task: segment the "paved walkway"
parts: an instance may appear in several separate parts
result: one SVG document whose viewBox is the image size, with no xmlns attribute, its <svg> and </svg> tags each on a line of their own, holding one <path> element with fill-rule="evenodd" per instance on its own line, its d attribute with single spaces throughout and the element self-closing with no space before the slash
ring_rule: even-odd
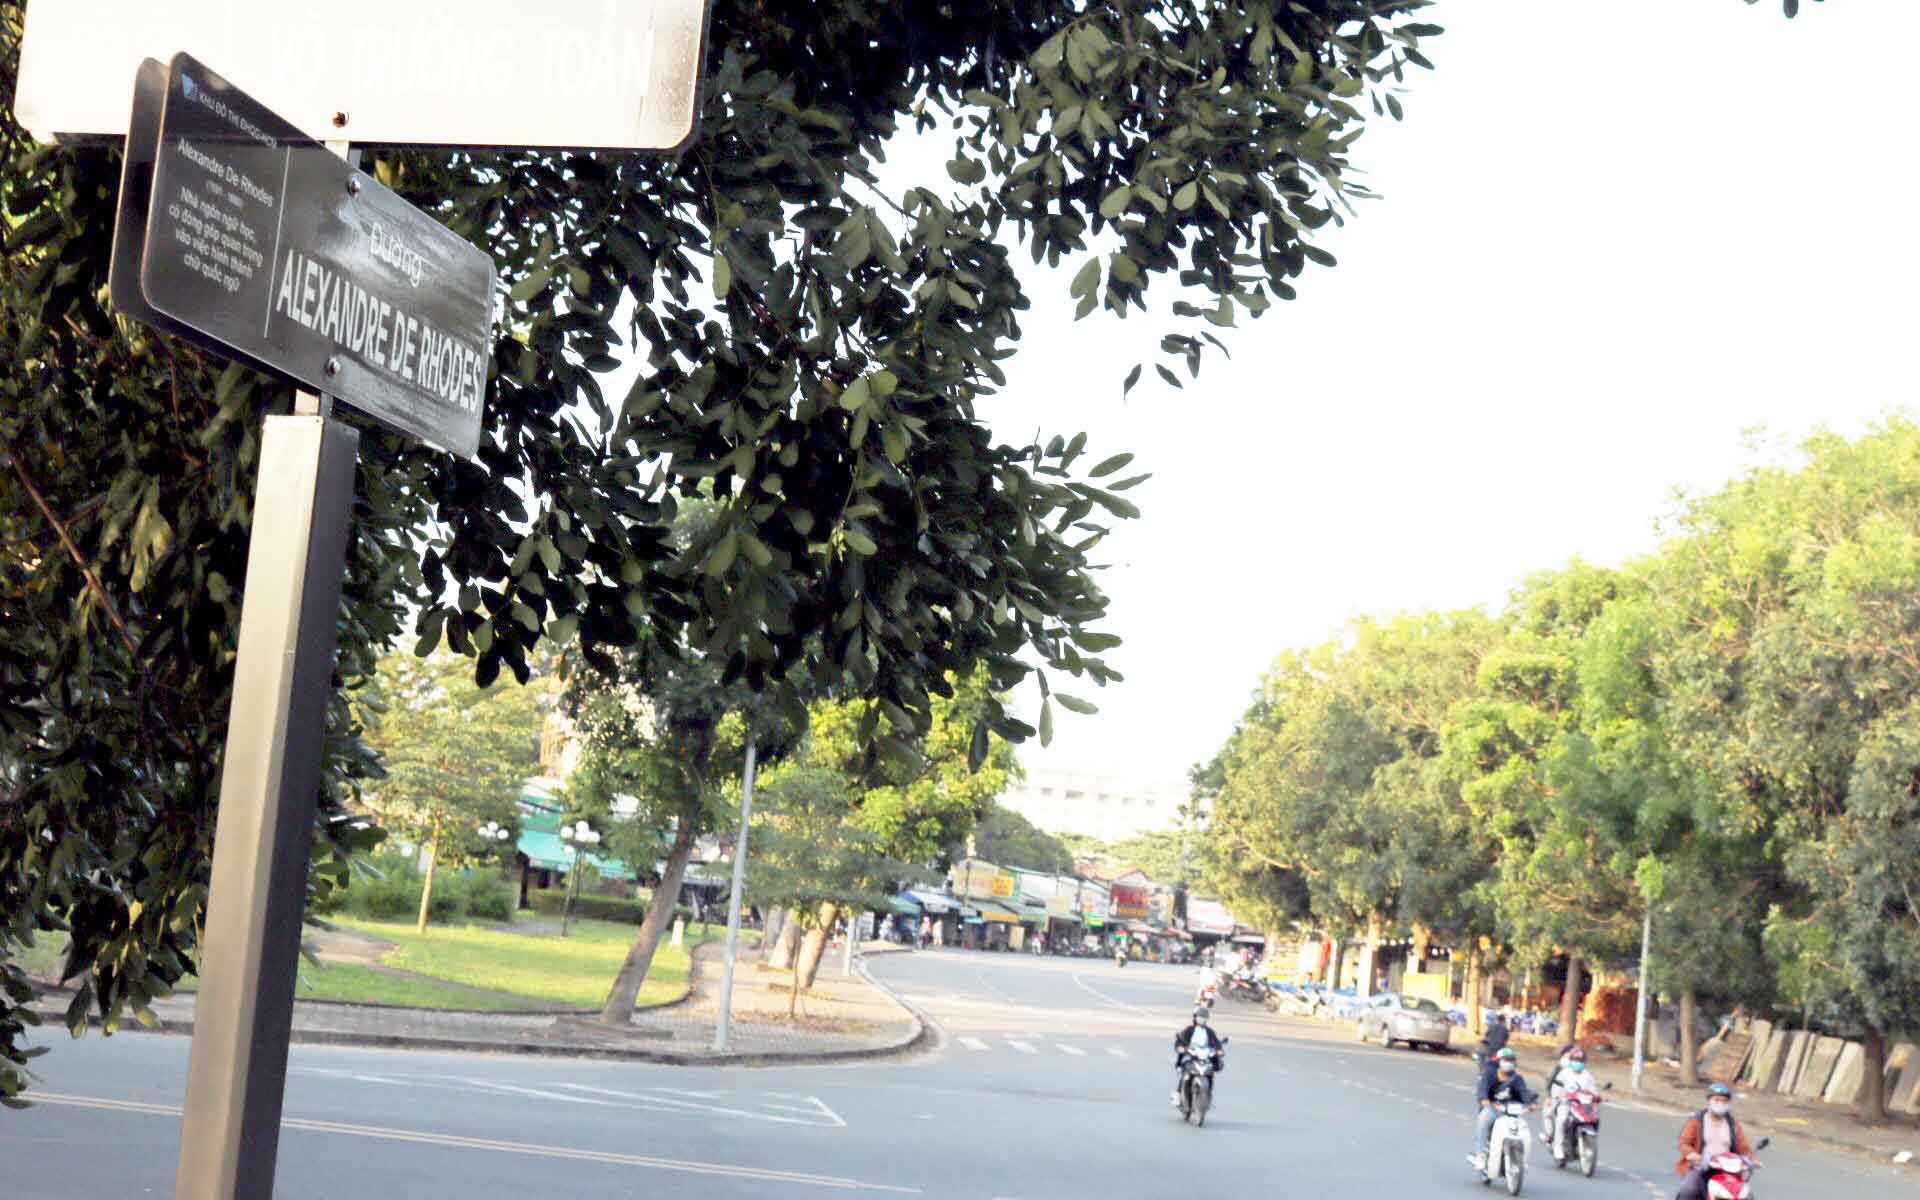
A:
<svg viewBox="0 0 1920 1200">
<path fill-rule="evenodd" d="M 294 1002 L 293 1041 L 302 1042 L 640 1059 L 681 1063 L 763 1063 L 871 1056 L 903 1049 L 923 1036 L 922 1023 L 903 1004 L 865 978 L 857 958 L 853 975 L 842 972 L 840 951 L 829 951 L 811 991 L 801 995 L 794 1018 L 789 1019 L 788 973 L 762 968 L 757 953 L 744 955 L 736 971 L 728 1054 L 713 1053 L 723 946 L 712 942 L 694 950 L 694 984 L 686 1000 L 640 1012 L 626 1029 L 604 1025 L 590 1014 L 460 1012 L 307 1001 Z M 151 1006 L 162 1032 L 191 1032 L 196 996 L 184 994 L 157 1000 Z M 61 1021 L 69 995 L 50 991 L 39 1007 L 51 1024 Z M 898 952 L 896 948 L 873 942 L 862 954 Z M 122 1028 L 138 1028 L 130 1019 Z"/>
</svg>

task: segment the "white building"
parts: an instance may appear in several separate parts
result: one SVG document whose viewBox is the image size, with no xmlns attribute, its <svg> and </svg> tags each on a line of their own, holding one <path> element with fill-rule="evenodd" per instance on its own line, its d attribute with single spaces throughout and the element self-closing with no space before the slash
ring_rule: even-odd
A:
<svg viewBox="0 0 1920 1200">
<path fill-rule="evenodd" d="M 1178 811 L 1188 800 L 1189 786 L 1183 781 L 1149 779 L 1114 772 L 1029 768 L 1025 780 L 1013 785 L 997 799 L 1002 807 L 1017 812 L 1046 832 L 1083 834 L 1112 842 L 1150 831 L 1172 830 L 1178 827 Z"/>
</svg>

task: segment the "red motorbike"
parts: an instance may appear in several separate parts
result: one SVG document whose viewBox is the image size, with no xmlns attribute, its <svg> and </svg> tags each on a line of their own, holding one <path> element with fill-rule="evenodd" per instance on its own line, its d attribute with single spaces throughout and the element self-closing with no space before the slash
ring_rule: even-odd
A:
<svg viewBox="0 0 1920 1200">
<path fill-rule="evenodd" d="M 1753 1159 L 1736 1153 L 1724 1153 L 1713 1156 L 1706 1164 L 1706 1195 L 1712 1200 L 1753 1200 L 1751 1175 L 1758 1165 Z M 1770 1139 L 1763 1137 L 1755 1147 L 1756 1153 L 1769 1145 Z"/>
<path fill-rule="evenodd" d="M 1592 1090 L 1580 1089 L 1561 1095 L 1559 1102 L 1565 1112 L 1556 1123 L 1554 1140 L 1551 1149 L 1556 1168 L 1564 1168 L 1577 1158 L 1583 1176 L 1592 1177 L 1597 1167 L 1597 1138 L 1599 1127 L 1599 1107 L 1603 1098 Z"/>
</svg>

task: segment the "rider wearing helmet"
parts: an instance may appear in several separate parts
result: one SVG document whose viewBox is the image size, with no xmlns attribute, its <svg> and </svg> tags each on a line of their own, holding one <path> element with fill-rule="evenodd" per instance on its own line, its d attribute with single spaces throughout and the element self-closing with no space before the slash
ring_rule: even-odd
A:
<svg viewBox="0 0 1920 1200">
<path fill-rule="evenodd" d="M 1681 1132 L 1679 1142 L 1681 1157 L 1676 1164 L 1676 1174 L 1685 1175 L 1675 1200 L 1706 1200 L 1706 1167 L 1716 1155 L 1730 1152 L 1751 1158 L 1754 1150 L 1731 1113 L 1732 1092 L 1725 1084 L 1714 1083 L 1707 1088 L 1707 1107 L 1688 1120 Z"/>
<path fill-rule="evenodd" d="M 1494 1056 L 1489 1069 L 1480 1077 L 1477 1093 L 1479 1111 L 1475 1139 L 1475 1153 L 1472 1158 L 1475 1169 L 1484 1172 L 1486 1168 L 1487 1150 L 1494 1124 L 1498 1116 L 1497 1106 L 1509 1102 L 1518 1102 L 1532 1107 L 1538 1100 L 1518 1072 L 1516 1052 L 1509 1047 L 1502 1047 Z"/>
<path fill-rule="evenodd" d="M 1582 1090 L 1593 1092 L 1600 1092 L 1600 1084 L 1587 1066 L 1585 1050 L 1576 1044 L 1567 1049 L 1549 1077 L 1544 1089 L 1549 1104 L 1542 1114 L 1541 1140 L 1552 1145 L 1568 1113 L 1561 1100 L 1565 1095 Z"/>
<path fill-rule="evenodd" d="M 1189 1024 L 1174 1035 L 1176 1078 L 1171 1100 L 1176 1108 L 1180 1105 L 1181 1086 L 1190 1050 L 1205 1048 L 1214 1051 L 1214 1067 L 1216 1074 L 1224 1069 L 1223 1040 L 1209 1025 L 1210 1013 L 1206 1007 L 1195 1007 Z"/>
</svg>

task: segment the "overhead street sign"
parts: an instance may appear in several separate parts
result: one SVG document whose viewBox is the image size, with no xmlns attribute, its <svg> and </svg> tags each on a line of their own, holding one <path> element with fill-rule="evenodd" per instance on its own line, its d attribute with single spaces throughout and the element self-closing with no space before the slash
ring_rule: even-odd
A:
<svg viewBox="0 0 1920 1200">
<path fill-rule="evenodd" d="M 362 145 L 505 146 L 675 150 L 691 139 L 697 118 L 709 0 L 331 0 L 317 5 L 263 0 L 29 0 L 14 107 L 20 123 L 42 141 L 123 135 L 127 81 L 146 58 L 164 58 L 183 46 L 247 83 L 259 101 L 302 129 Z"/>
<path fill-rule="evenodd" d="M 490 257 L 261 105 L 187 54 L 178 54 L 163 72 L 156 62 L 142 65 L 136 95 L 110 291 L 128 314 L 195 337 L 212 348 L 334 396 L 390 425 L 469 458 L 476 452 L 491 355 L 494 270 Z M 141 219 L 141 185 L 134 173 L 152 161 L 143 230 L 128 225 Z M 133 247 L 138 249 L 137 295 L 131 277 Z"/>
</svg>

